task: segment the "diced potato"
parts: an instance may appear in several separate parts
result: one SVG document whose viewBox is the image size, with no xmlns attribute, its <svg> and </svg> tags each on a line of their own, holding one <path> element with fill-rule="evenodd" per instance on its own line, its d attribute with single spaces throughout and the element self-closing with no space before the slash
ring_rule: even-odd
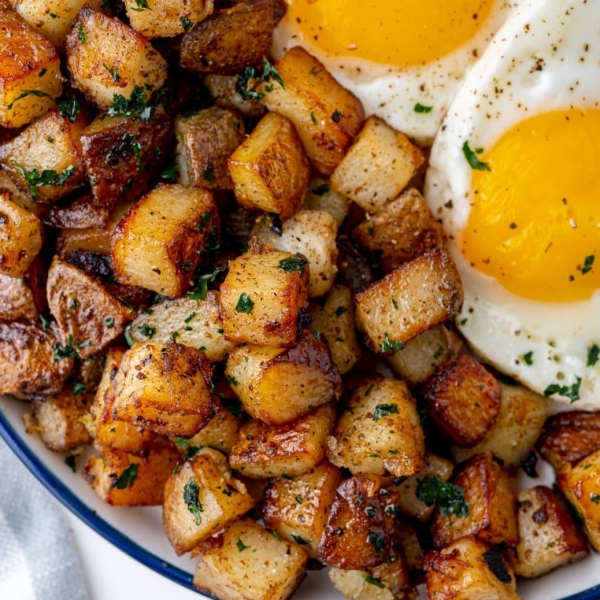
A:
<svg viewBox="0 0 600 600">
<path fill-rule="evenodd" d="M 128 350 L 123 357 L 114 381 L 115 391 L 115 399 L 113 409 L 115 417 L 135 425 L 143 426 L 154 431 L 160 435 L 168 435 L 180 437 L 191 437 L 203 428 L 216 413 L 210 391 L 211 375 L 210 366 L 204 354 L 199 350 L 172 341 L 166 344 L 155 342 L 138 343 Z"/>
<path fill-rule="evenodd" d="M 276 213 L 284 220 L 295 214 L 303 202 L 307 189 L 310 171 L 301 141 L 292 122 L 278 113 L 268 113 L 258 124 L 249 136 L 229 157 L 229 171 L 233 182 L 236 199 L 243 206 L 249 208 L 258 208 L 271 213 Z"/>
<path fill-rule="evenodd" d="M 220 233 L 220 223 L 217 208 L 212 195 L 209 191 L 197 188 L 190 188 L 177 184 L 161 184 L 142 198 L 136 205 L 127 212 L 115 230 L 112 241 L 113 266 L 117 280 L 124 284 L 141 286 L 167 296 L 181 296 L 189 286 L 201 252 L 209 241 Z"/>
<path fill-rule="evenodd" d="M 499 551 L 471 537 L 467 537 L 438 552 L 433 552 L 426 556 L 427 588 L 428 597 L 438 600 L 517 600 L 521 598 L 515 593 L 516 582 L 512 568 Z"/>
<path fill-rule="evenodd" d="M 474 455 L 490 451 L 507 466 L 519 467 L 526 455 L 533 449 L 535 442 L 539 437 L 547 414 L 547 402 L 545 398 L 521 386 L 509 386 L 501 383 L 501 392 L 500 409 L 495 422 L 478 445 L 469 449 L 453 447 L 452 452 L 455 462 L 461 462 Z"/>
<path fill-rule="evenodd" d="M 85 359 L 97 353 L 124 331 L 126 325 L 133 317 L 133 312 L 110 294 L 92 278 L 72 265 L 55 257 L 48 273 L 47 291 L 50 310 L 66 338 L 71 340 L 81 358 Z"/>
<path fill-rule="evenodd" d="M 42 216 L 44 224 L 55 228 L 62 229 L 68 228 L 75 229 L 93 229 L 102 230 L 107 227 L 110 217 L 110 210 L 105 207 L 98 206 L 95 202 L 92 194 L 85 194 L 67 205 L 57 204 L 49 206 Z"/>
<path fill-rule="evenodd" d="M 340 228 L 349 212 L 349 200 L 342 194 L 336 191 L 331 187 L 326 179 L 317 176 L 312 178 L 308 187 L 308 192 L 304 204 L 302 208 L 306 210 L 325 210 L 333 217 Z"/>
<path fill-rule="evenodd" d="M 355 389 L 349 402 L 339 419 L 333 432 L 327 443 L 327 457 L 334 465 L 347 468 L 353 473 L 370 473 L 382 475 L 387 471 L 398 477 L 414 475 L 422 469 L 425 450 L 423 433 L 415 402 L 404 383 L 397 380 L 377 378 L 367 380 Z"/>
<path fill-rule="evenodd" d="M 244 122 L 237 113 L 227 109 L 216 107 L 209 107 L 194 115 L 177 117 L 175 124 L 175 131 L 177 142 L 177 160 L 179 167 L 180 182 L 187 185 L 212 189 L 233 189 L 233 183 L 228 168 L 228 160 L 231 155 L 246 138 Z"/>
<path fill-rule="evenodd" d="M 29 211 L 41 218 L 43 217 L 48 207 L 40 205 L 34 202 L 29 191 L 25 191 L 18 187 L 14 181 L 7 172 L 0 170 L 0 194 L 8 192 L 12 201 L 20 207 Z M 14 131 L 12 130 L 4 130 L 7 131 Z"/>
<path fill-rule="evenodd" d="M 270 529 L 277 532 L 282 538 L 299 543 L 305 548 L 311 558 L 317 558 L 317 548 L 327 522 L 331 506 L 335 498 L 337 489 L 342 479 L 340 470 L 325 460 L 311 472 L 291 479 L 278 478 L 273 480 L 266 492 L 262 515 L 265 525 Z"/>
<path fill-rule="evenodd" d="M 427 414 L 443 433 L 459 446 L 470 448 L 480 443 L 495 422 L 500 409 L 501 387 L 494 377 L 478 362 L 468 355 L 461 355 L 458 359 L 441 369 L 428 385 L 425 395 Z"/>
<path fill-rule="evenodd" d="M 361 351 L 357 338 L 354 323 L 354 307 L 350 290 L 346 286 L 336 285 L 329 291 L 323 307 L 316 303 L 311 306 L 310 314 L 314 321 L 309 325 L 312 332 L 317 332 L 326 339 L 331 352 L 333 361 L 341 375 L 349 371 L 361 357 Z"/>
<path fill-rule="evenodd" d="M 157 438 L 148 454 L 143 457 L 134 456 L 123 452 L 103 448 L 104 457 L 89 456 L 84 469 L 84 477 L 101 499 L 111 505 L 138 506 L 153 506 L 162 504 L 164 495 L 165 485 L 179 461 L 179 455 L 175 448 L 164 438 Z"/>
<path fill-rule="evenodd" d="M 180 555 L 191 550 L 204 540 L 244 514 L 253 507 L 254 501 L 247 491 L 243 483 L 232 476 L 225 456 L 216 450 L 204 448 L 195 457 L 181 466 L 178 472 L 171 475 L 166 485 L 163 512 L 163 527 L 176 552 Z"/>
<path fill-rule="evenodd" d="M 256 420 L 252 420 L 243 425 L 229 456 L 231 466 L 249 478 L 266 478 L 284 476 L 295 477 L 306 474 L 317 466 L 325 456 L 325 442 L 334 425 L 336 413 L 335 408 L 330 404 L 321 407 L 285 425 L 271 426 Z"/>
<path fill-rule="evenodd" d="M 44 235 L 42 223 L 34 214 L 20 207 L 10 200 L 8 193 L 0 193 L 0 272 L 13 277 L 22 277 L 31 265 L 36 256 L 41 250 Z"/>
<path fill-rule="evenodd" d="M 149 39 L 157 37 L 173 37 L 188 31 L 198 23 L 202 21 L 213 12 L 214 4 L 213 0 L 152 0 L 144 4 L 131 0 L 125 0 L 125 8 L 132 28 L 139 32 Z"/>
<path fill-rule="evenodd" d="M 206 543 L 206 547 L 201 548 L 201 557 L 194 578 L 194 587 L 206 594 L 213 594 L 223 600 L 285 600 L 290 597 L 304 577 L 307 555 L 304 549 L 295 544 L 278 540 L 260 525 L 249 519 L 242 519 L 231 524 L 213 540 Z"/>
<path fill-rule="evenodd" d="M 400 348 L 420 333 L 456 316 L 459 312 L 463 301 L 463 290 L 459 273 L 451 257 L 444 250 L 433 250 L 400 267 L 356 296 L 355 301 L 357 305 L 356 318 L 358 326 L 365 331 L 375 349 L 380 352 L 388 354 Z"/>
<path fill-rule="evenodd" d="M 0 273 L 0 320 L 7 321 L 23 320 L 32 322 L 36 320 L 38 313 L 32 290 L 27 285 L 25 280 Z"/>
<path fill-rule="evenodd" d="M 331 359 L 328 349 L 323 341 L 315 339 L 311 333 L 305 332 L 296 346 L 288 350 L 258 346 L 242 346 L 235 349 L 228 357 L 226 373 L 243 405 L 245 411 L 253 417 L 271 425 L 281 425 L 292 421 L 301 415 L 334 399 L 338 399 L 341 392 L 341 378 Z"/>
<path fill-rule="evenodd" d="M 263 83 L 257 88 L 260 93 L 265 93 L 262 101 L 269 110 L 275 111 L 289 118 L 295 125 L 313 167 L 323 175 L 330 175 L 343 157 L 361 128 L 364 117 L 364 110 L 360 100 L 336 81 L 326 69 L 324 65 L 298 45 L 286 52 L 282 59 L 276 62 L 275 67 L 284 83 L 285 88 L 273 80 Z"/>
<path fill-rule="evenodd" d="M 62 90 L 59 55 L 55 47 L 42 35 L 29 26 L 21 16 L 11 10 L 6 2 L 0 8 L 0 126 L 12 128 L 20 127 L 48 111 L 54 104 L 53 99 L 61 95 Z"/>
<path fill-rule="evenodd" d="M 162 87 L 167 75 L 167 64 L 165 60 L 142 35 L 118 19 L 109 16 L 85 6 L 79 13 L 67 38 L 67 64 L 74 87 L 81 90 L 89 100 L 101 108 L 110 108 L 116 93 L 129 99 L 136 85 L 150 93 Z"/>
<path fill-rule="evenodd" d="M 519 513 L 518 517 L 520 540 L 517 551 L 516 573 L 522 577 L 535 578 L 559 567 L 584 558 L 588 553 L 588 545 L 585 536 L 575 523 L 567 505 L 552 489 L 542 486 L 537 486 L 519 493 Z"/>
<path fill-rule="evenodd" d="M 294 345 L 298 338 L 298 326 L 300 310 L 307 307 L 307 300 L 309 273 L 308 261 L 303 257 L 280 251 L 274 251 L 258 254 L 246 253 L 229 263 L 229 271 L 221 287 L 220 303 L 226 339 L 234 342 L 266 345 L 274 347 L 289 347 Z"/>
<path fill-rule="evenodd" d="M 238 75 L 226 75 L 208 74 L 204 79 L 204 84 L 213 100 L 215 105 L 224 108 L 238 110 L 244 117 L 253 119 L 262 117 L 266 109 L 262 104 L 254 100 L 244 100 L 236 89 L 236 85 L 239 77 Z"/>
<path fill-rule="evenodd" d="M 516 546 L 519 540 L 517 520 L 517 490 L 516 479 L 512 476 L 495 461 L 493 456 L 490 452 L 473 457 L 462 466 L 450 481 L 464 491 L 464 498 L 468 505 L 468 514 L 465 518 L 452 513 L 444 517 L 438 509 L 435 513 L 432 525 L 432 532 L 434 547 L 443 548 L 468 535 L 475 535 L 478 539 L 491 544 L 505 544 L 511 547 Z"/>
</svg>

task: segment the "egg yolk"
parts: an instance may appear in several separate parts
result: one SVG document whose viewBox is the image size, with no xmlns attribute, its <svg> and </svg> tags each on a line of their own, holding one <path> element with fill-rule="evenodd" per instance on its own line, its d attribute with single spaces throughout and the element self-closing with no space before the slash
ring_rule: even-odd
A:
<svg viewBox="0 0 600 600">
<path fill-rule="evenodd" d="M 447 55 L 474 37 L 490 14 L 494 1 L 489 0 L 287 0 L 290 5 L 285 18 L 295 30 L 299 30 L 316 47 L 330 56 L 350 56 L 404 68 L 423 65 Z"/>
<path fill-rule="evenodd" d="M 461 241 L 463 254 L 476 269 L 494 278 L 510 292 L 528 299 L 552 302 L 580 301 L 589 298 L 600 285 L 600 109 L 583 110 L 572 109 L 541 114 L 520 123 L 505 133 L 493 147 L 476 156 L 478 160 L 488 165 L 489 170 L 474 170 L 472 177 L 472 207 Z"/>
</svg>

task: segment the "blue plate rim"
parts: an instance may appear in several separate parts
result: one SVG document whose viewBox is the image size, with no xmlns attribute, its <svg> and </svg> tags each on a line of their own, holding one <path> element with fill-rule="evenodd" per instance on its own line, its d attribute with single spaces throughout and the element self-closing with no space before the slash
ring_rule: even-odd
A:
<svg viewBox="0 0 600 600">
<path fill-rule="evenodd" d="M 178 567 L 171 565 L 140 546 L 124 535 L 103 519 L 94 511 L 89 508 L 54 475 L 35 454 L 12 426 L 0 407 L 0 435 L 10 448 L 30 471 L 54 497 L 88 526 L 114 546 L 153 571 L 188 589 L 200 593 L 193 587 L 193 576 Z M 559 600 L 600 600 L 600 584 L 593 587 Z"/>
</svg>

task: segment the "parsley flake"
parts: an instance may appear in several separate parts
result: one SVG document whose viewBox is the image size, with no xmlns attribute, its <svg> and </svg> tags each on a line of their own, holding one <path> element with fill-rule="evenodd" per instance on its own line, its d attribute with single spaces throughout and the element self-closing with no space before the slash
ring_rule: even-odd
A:
<svg viewBox="0 0 600 600">
<path fill-rule="evenodd" d="M 75 382 L 71 394 L 73 396 L 81 395 L 85 393 L 87 390 L 86 384 L 83 382 Z"/>
<path fill-rule="evenodd" d="M 239 298 L 235 308 L 236 312 L 240 313 L 251 314 L 255 305 L 255 304 L 249 297 L 247 293 L 242 293 Z"/>
<path fill-rule="evenodd" d="M 80 110 L 80 105 L 79 101 L 76 96 L 72 95 L 63 95 L 55 100 L 58 109 L 61 115 L 68 119 L 72 124 L 76 121 L 78 114 Z"/>
<path fill-rule="evenodd" d="M 566 385 L 562 386 L 556 383 L 549 385 L 544 391 L 544 395 L 548 397 L 554 394 L 558 394 L 566 397 L 570 399 L 572 403 L 580 399 L 579 390 L 580 392 L 580 386 L 582 381 L 582 377 L 576 377 L 576 382 L 570 385 Z"/>
<path fill-rule="evenodd" d="M 386 331 L 384 334 L 384 342 L 380 344 L 380 350 L 385 353 L 402 350 L 404 347 L 404 343 L 401 341 L 396 341 L 390 340 L 389 336 Z"/>
<path fill-rule="evenodd" d="M 431 106 L 426 106 L 419 103 L 416 103 L 414 108 L 414 112 L 420 114 L 426 114 L 430 113 L 433 109 L 433 107 Z"/>
<path fill-rule="evenodd" d="M 305 274 L 306 268 L 310 261 L 298 255 L 297 256 L 284 259 L 279 262 L 279 268 L 286 272 L 298 271 L 301 276 Z"/>
<path fill-rule="evenodd" d="M 115 83 L 120 83 L 121 79 L 121 78 L 116 69 L 114 68 L 109 67 L 106 63 L 103 63 L 103 66 L 110 75 Z"/>
<path fill-rule="evenodd" d="M 595 255 L 589 255 L 585 257 L 583 266 L 581 270 L 582 275 L 584 275 L 591 271 L 593 267 L 595 260 Z"/>
<path fill-rule="evenodd" d="M 187 33 L 194 27 L 194 23 L 187 17 L 181 17 L 180 20 L 183 29 L 185 33 Z"/>
<path fill-rule="evenodd" d="M 81 24 L 77 24 L 76 28 L 77 30 L 77 38 L 81 44 L 85 44 L 87 36 L 83 27 Z"/>
<path fill-rule="evenodd" d="M 325 183 L 323 183 L 311 190 L 311 193 L 320 196 L 330 192 L 330 188 L 329 184 Z"/>
<path fill-rule="evenodd" d="M 184 486 L 183 493 L 183 499 L 188 508 L 189 512 L 194 516 L 196 525 L 198 527 L 201 523 L 201 518 L 200 514 L 204 511 L 199 499 L 199 487 L 195 477 L 191 477 Z"/>
<path fill-rule="evenodd" d="M 250 547 L 245 545 L 239 537 L 236 544 L 236 545 L 239 552 L 241 552 Z"/>
<path fill-rule="evenodd" d="M 305 539 L 300 536 L 293 534 L 291 534 L 291 538 L 294 539 L 292 540 L 302 546 L 311 546 L 310 541 L 309 541 Z"/>
<path fill-rule="evenodd" d="M 444 481 L 438 477 L 434 476 L 427 476 L 419 482 L 416 489 L 416 498 L 429 506 L 437 503 L 442 516 L 448 516 L 452 514 L 464 518 L 468 516 L 469 512 L 469 503 L 465 500 L 463 489 L 456 485 Z"/>
<path fill-rule="evenodd" d="M 129 488 L 133 486 L 138 474 L 138 469 L 136 464 L 132 463 L 120 474 L 113 486 L 117 488 L 117 489 L 122 490 Z"/>
<path fill-rule="evenodd" d="M 521 358 L 522 358 L 525 363 L 529 366 L 533 364 L 533 351 L 526 352 L 528 353 L 523 354 Z"/>
<path fill-rule="evenodd" d="M 588 347 L 587 358 L 587 366 L 594 366 L 598 361 L 600 357 L 600 347 L 595 343 Z"/>
<path fill-rule="evenodd" d="M 399 414 L 398 408 L 398 404 L 380 404 L 376 406 L 373 415 L 373 420 L 377 421 L 383 418 L 392 414 Z"/>
<path fill-rule="evenodd" d="M 470 166 L 473 170 L 492 171 L 488 164 L 480 161 L 477 157 L 476 152 L 473 152 L 469 146 L 469 142 L 465 141 L 462 148 L 465 157 Z"/>
<path fill-rule="evenodd" d="M 33 201 L 39 197 L 39 193 L 36 188 L 54 185 L 59 186 L 63 186 L 70 177 L 75 173 L 76 167 L 71 165 L 59 174 L 53 170 L 42 170 L 41 175 L 36 168 L 26 171 L 13 160 L 11 160 L 11 164 L 14 168 L 25 181 L 31 194 Z"/>
<path fill-rule="evenodd" d="M 142 12 L 145 10 L 151 10 L 150 6 L 148 4 L 147 0 L 134 0 L 137 7 L 137 8 L 130 7 L 132 11 L 138 12 Z"/>
<path fill-rule="evenodd" d="M 143 323 L 143 324 L 137 327 L 138 330 L 141 334 L 149 339 L 152 339 L 156 332 L 156 328 L 151 326 L 147 323 Z"/>
<path fill-rule="evenodd" d="M 368 583 L 377 587 L 381 589 L 386 589 L 386 585 L 381 582 L 380 580 L 375 578 L 370 575 L 364 575 L 364 580 Z"/>
</svg>

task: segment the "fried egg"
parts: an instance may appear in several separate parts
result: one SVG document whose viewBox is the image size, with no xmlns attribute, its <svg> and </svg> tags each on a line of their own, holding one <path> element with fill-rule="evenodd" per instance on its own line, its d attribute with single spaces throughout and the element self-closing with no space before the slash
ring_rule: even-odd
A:
<svg viewBox="0 0 600 600">
<path fill-rule="evenodd" d="M 465 300 L 462 314 L 457 319 L 458 326 L 475 349 L 500 370 L 512 376 L 541 394 L 567 402 L 577 401 L 577 408 L 600 408 L 600 85 L 600 3 L 587 0 L 527 0 L 506 22 L 470 74 L 450 108 L 432 149 L 425 193 L 429 205 L 446 230 L 451 250 L 463 278 Z"/>
<path fill-rule="evenodd" d="M 363 102 L 367 114 L 380 116 L 391 125 L 424 145 L 430 144 L 449 105 L 465 76 L 518 1 L 492 0 L 287 0 L 289 9 L 275 31 L 273 53 L 279 59 L 287 49 L 299 44 L 322 61 L 341 84 L 352 91 Z"/>
</svg>

